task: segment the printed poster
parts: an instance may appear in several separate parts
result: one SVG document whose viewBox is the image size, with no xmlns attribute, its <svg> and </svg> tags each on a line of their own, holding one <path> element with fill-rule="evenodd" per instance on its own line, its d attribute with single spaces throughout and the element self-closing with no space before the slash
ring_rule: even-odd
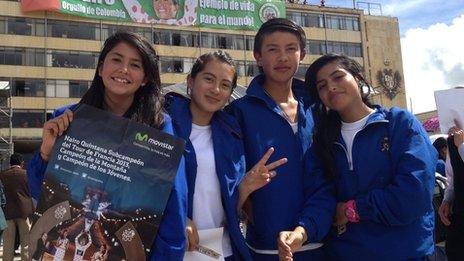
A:
<svg viewBox="0 0 464 261">
<path fill-rule="evenodd" d="M 155 237 L 170 193 L 184 146 L 184 141 L 155 129 L 86 105 L 80 105 L 74 114 L 74 119 L 66 133 L 57 139 L 47 168 L 37 209 L 32 218 L 34 224 L 31 231 L 29 249 L 32 257 L 36 260 L 144 260 L 150 255 L 150 248 Z"/>
</svg>

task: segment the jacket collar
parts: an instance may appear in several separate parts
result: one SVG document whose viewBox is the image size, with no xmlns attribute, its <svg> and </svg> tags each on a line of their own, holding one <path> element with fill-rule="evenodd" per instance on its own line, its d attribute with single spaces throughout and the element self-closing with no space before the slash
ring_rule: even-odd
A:
<svg viewBox="0 0 464 261">
<path fill-rule="evenodd" d="M 166 95 L 167 110 L 171 117 L 173 122 L 176 126 L 175 131 L 177 135 L 186 140 L 188 140 L 191 130 L 192 116 L 189 107 L 190 101 L 191 100 L 181 95 L 176 93 L 171 92 Z"/>
<path fill-rule="evenodd" d="M 366 122 L 360 131 L 360 132 L 364 130 L 367 126 L 376 123 L 389 123 L 389 121 L 387 115 L 387 111 L 383 107 L 376 105 L 375 104 L 372 108 L 375 110 L 374 113 L 370 114 Z M 338 141 L 333 142 L 336 143 L 343 144 L 343 146 L 346 146 L 345 142 L 340 132 L 338 136 Z"/>
<path fill-rule="evenodd" d="M 247 95 L 261 100 L 266 103 L 269 108 L 279 114 L 281 114 L 281 109 L 276 103 L 264 90 L 264 86 L 265 74 L 261 74 L 253 78 L 247 90 Z M 304 82 L 296 78 L 293 78 L 292 83 L 292 90 L 295 97 L 300 103 L 307 104 L 312 104 L 309 94 L 305 88 Z"/>
<path fill-rule="evenodd" d="M 271 100 L 274 104 L 275 103 L 269 95 L 268 96 L 264 90 L 264 86 L 265 75 L 263 74 L 257 75 L 259 76 L 254 77 L 249 86 L 247 89 L 247 95 L 255 97 L 265 101 Z M 293 78 L 292 83 L 292 89 L 294 93 L 295 97 L 299 99 L 301 97 L 307 98 L 308 94 L 304 86 L 304 82 L 296 78 Z"/>
<path fill-rule="evenodd" d="M 371 123 L 382 122 L 388 123 L 389 121 L 387 118 L 387 111 L 383 108 L 377 105 L 374 105 L 373 109 L 375 110 L 368 118 L 364 127 Z"/>
<path fill-rule="evenodd" d="M 176 93 L 169 93 L 165 96 L 168 101 L 169 110 L 168 110 L 172 117 L 174 122 L 183 128 L 177 128 L 177 134 L 183 138 L 187 140 L 189 138 L 191 131 L 192 119 L 192 115 L 190 109 L 190 105 L 191 99 Z M 211 125 L 214 130 L 217 125 L 220 125 L 235 135 L 240 137 L 240 128 L 238 124 L 233 117 L 227 114 L 221 110 L 214 113 L 214 114 L 211 120 Z"/>
</svg>

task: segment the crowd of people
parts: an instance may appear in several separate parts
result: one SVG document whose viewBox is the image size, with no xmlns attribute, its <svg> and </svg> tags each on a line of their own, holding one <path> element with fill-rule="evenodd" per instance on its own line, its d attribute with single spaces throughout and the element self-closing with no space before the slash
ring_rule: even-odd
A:
<svg viewBox="0 0 464 261">
<path fill-rule="evenodd" d="M 151 44 L 138 34 L 123 31 L 115 33 L 105 41 L 91 87 L 79 103 L 56 109 L 52 119 L 44 123 L 41 149 L 30 162 L 27 170 L 28 184 L 24 188 L 34 199 L 38 199 L 47 164 L 57 138 L 64 134 L 73 121 L 73 111 L 81 104 L 86 104 L 147 125 L 184 139 L 186 146 L 156 238 L 151 247 L 149 260 L 182 260 L 186 251 L 195 251 L 201 243 L 198 230 L 223 227 L 222 252 L 226 260 L 425 260 L 434 253 L 434 210 L 432 204 L 438 155 L 445 164 L 446 175 L 451 182 L 439 212 L 441 220 L 450 228 L 446 244 L 450 260 L 462 260 L 464 255 L 459 249 L 460 239 L 464 237 L 464 162 L 464 133 L 458 126 L 451 128 L 448 140 L 448 156 L 443 156 L 440 147 L 435 148 L 419 121 L 408 111 L 398 108 L 387 109 L 369 102 L 368 82 L 360 65 L 344 55 L 327 54 L 314 61 L 306 72 L 304 82 L 293 77 L 305 56 L 306 37 L 303 28 L 289 20 L 276 17 L 264 23 L 255 36 L 253 53 L 261 73 L 252 80 L 245 96 L 230 103 L 231 94 L 237 84 L 237 69 L 229 54 L 223 51 L 209 52 L 198 57 L 186 79 L 188 97 L 173 93 L 162 96 L 157 54 Z M 26 212 L 13 216 L 6 212 L 4 260 L 13 253 L 10 228 L 24 221 L 32 211 L 32 205 Z M 92 237 L 85 233 L 75 238 L 77 260 L 81 260 L 92 241 Z M 55 244 L 61 257 L 70 241 L 63 230 Z M 105 260 L 109 252 L 102 245 L 97 260 Z M 18 162 L 12 161 L 12 172 L 19 172 Z M 246 236 L 240 225 L 241 220 L 246 223 Z M 46 249 L 46 235 L 40 239 Z M 22 179 L 26 180 L 25 170 L 21 170 Z M 34 260 L 41 260 L 41 255 L 34 255 Z"/>
</svg>

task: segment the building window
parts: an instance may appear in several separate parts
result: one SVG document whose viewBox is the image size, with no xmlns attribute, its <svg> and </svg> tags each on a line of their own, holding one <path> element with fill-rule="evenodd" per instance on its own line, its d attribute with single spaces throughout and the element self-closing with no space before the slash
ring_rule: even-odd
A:
<svg viewBox="0 0 464 261">
<path fill-rule="evenodd" d="M 0 81 L 5 81 L 10 82 L 12 96 L 31 97 L 50 97 L 73 98 L 81 98 L 89 88 L 91 85 L 91 81 L 67 80 L 48 80 L 46 81 L 42 79 L 32 79 L 14 78 L 10 79 L 6 78 L 0 78 Z"/>
<path fill-rule="evenodd" d="M 326 15 L 327 24 L 327 28 L 331 29 L 340 30 L 346 30 L 359 31 L 359 18 L 355 17 L 339 16 L 328 15 L 327 17 Z"/>
<path fill-rule="evenodd" d="M 22 54 L 24 50 L 24 48 L 16 48 L 4 47 L 0 47 L 0 64 L 11 65 L 21 65 L 22 58 Z"/>
<path fill-rule="evenodd" d="M 297 71 L 295 75 L 295 77 L 303 80 L 305 79 L 305 75 L 307 70 L 309 67 L 309 65 L 304 64 L 300 64 L 300 66 L 299 66 Z"/>
<path fill-rule="evenodd" d="M 87 91 L 90 87 L 91 83 L 90 81 L 69 81 L 69 97 L 72 98 L 81 98 Z"/>
<path fill-rule="evenodd" d="M 260 73 L 257 64 L 255 62 L 247 61 L 245 63 L 246 70 L 245 72 L 245 76 L 250 76 L 248 77 L 256 76 Z"/>
<path fill-rule="evenodd" d="M 163 30 L 158 30 L 153 33 L 154 41 L 155 44 L 164 45 L 182 46 L 191 47 L 198 47 L 199 45 L 198 41 L 199 41 L 198 33 L 194 32 L 171 31 Z"/>
<path fill-rule="evenodd" d="M 327 53 L 326 50 L 326 46 L 325 41 L 311 40 L 309 40 L 307 46 L 307 48 L 309 52 L 309 54 L 322 55 Z"/>
<path fill-rule="evenodd" d="M 112 25 L 103 25 L 102 28 L 102 39 L 104 40 L 118 31 L 127 31 L 137 33 L 141 35 L 151 42 L 153 41 L 152 34 L 152 29 L 149 27 L 145 27 L 137 26 L 139 27 L 132 26 Z"/>
<path fill-rule="evenodd" d="M 235 64 L 237 74 L 240 78 L 240 76 L 245 76 L 245 72 L 246 70 L 245 65 L 245 61 L 236 61 Z"/>
<path fill-rule="evenodd" d="M 323 15 L 319 14 L 304 13 L 304 23 L 306 27 L 310 27 L 323 28 L 324 26 L 324 22 Z"/>
<path fill-rule="evenodd" d="M 90 81 L 65 80 L 64 80 L 47 80 L 46 85 L 46 97 L 73 98 L 81 98 L 85 93 L 91 85 Z"/>
<path fill-rule="evenodd" d="M 318 55 L 322 55 L 328 53 L 333 53 L 344 54 L 351 57 L 362 57 L 362 47 L 361 43 L 336 42 L 328 41 L 329 42 L 314 40 L 309 40 L 307 46 L 310 54 Z"/>
<path fill-rule="evenodd" d="M 163 30 L 152 33 L 154 37 L 154 43 L 160 45 L 170 45 L 172 44 L 171 37 L 171 32 Z"/>
<path fill-rule="evenodd" d="M 301 12 L 287 12 L 287 19 L 294 21 L 295 23 L 302 26 L 307 26 L 303 24 L 303 22 Z"/>
<path fill-rule="evenodd" d="M 40 36 L 44 36 L 45 32 L 44 19 L 38 19 L 18 17 L 2 17 L 0 21 L 0 27 L 1 25 L 0 33 L 4 33 L 18 35 Z"/>
<path fill-rule="evenodd" d="M 192 58 L 169 57 L 161 57 L 160 60 L 160 73 L 189 73 L 193 65 L 194 61 Z"/>
<path fill-rule="evenodd" d="M 100 40 L 100 25 L 98 24 L 87 23 L 55 20 L 47 20 L 47 32 L 48 36 L 62 38 L 80 39 L 89 40 Z"/>
<path fill-rule="evenodd" d="M 12 127 L 15 128 L 42 128 L 44 123 L 45 115 L 45 111 L 41 110 L 14 110 L 13 112 L 12 123 Z"/>
<path fill-rule="evenodd" d="M 44 80 L 36 79 L 13 79 L 11 82 L 12 92 L 12 96 L 31 97 L 44 97 L 45 95 L 45 82 Z"/>
<path fill-rule="evenodd" d="M 300 12 L 288 11 L 287 14 L 287 18 L 304 27 L 309 27 L 324 28 L 327 24 L 327 28 L 331 29 L 340 30 L 344 30 L 359 31 L 359 18 L 357 17 L 342 16 L 336 15 L 326 15 L 324 22 L 324 15 L 320 14 Z"/>
<path fill-rule="evenodd" d="M 47 60 L 51 61 L 46 66 L 58 67 L 71 68 L 92 69 L 96 68 L 96 65 L 98 61 L 98 53 L 86 52 L 67 51 L 55 50 L 47 50 Z"/>
<path fill-rule="evenodd" d="M 7 32 L 8 34 L 21 35 L 32 35 L 32 24 L 24 18 L 14 17 L 16 18 L 9 18 L 8 21 L 7 28 Z"/>
<path fill-rule="evenodd" d="M 246 34 L 245 39 L 246 50 L 254 50 L 254 36 L 248 35 L 247 36 Z"/>
<path fill-rule="evenodd" d="M 7 31 L 7 24 L 6 17 L 4 17 L 0 16 L 0 34 L 5 34 Z"/>
<path fill-rule="evenodd" d="M 327 15 L 326 18 L 327 23 L 327 28 L 332 29 L 338 30 L 341 29 L 340 24 L 340 18 L 336 16 Z"/>
<path fill-rule="evenodd" d="M 215 34 L 211 33 L 202 32 L 201 35 L 201 47 L 208 48 L 218 48 L 218 44 L 217 41 L 218 39 Z"/>
<path fill-rule="evenodd" d="M 44 66 L 44 50 L 42 49 L 27 48 L 5 47 L 0 47 L 0 64 L 9 65 L 15 65 L 38 66 Z"/>
</svg>

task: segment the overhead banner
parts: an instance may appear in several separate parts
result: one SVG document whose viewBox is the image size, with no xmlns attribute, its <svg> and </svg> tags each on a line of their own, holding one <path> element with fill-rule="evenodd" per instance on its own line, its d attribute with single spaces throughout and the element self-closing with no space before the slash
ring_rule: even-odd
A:
<svg viewBox="0 0 464 261">
<path fill-rule="evenodd" d="M 50 0 L 46 1 L 40 0 L 21 0 L 21 7 L 24 12 L 33 11 L 51 11 L 63 13 L 95 19 L 103 19 L 124 22 L 128 22 L 156 24 L 165 24 L 183 26 L 196 26 L 209 28 L 213 28 L 237 30 L 257 30 L 261 24 L 271 18 L 286 16 L 285 1 L 279 0 L 155 0 L 151 1 L 143 0 Z"/>
</svg>

